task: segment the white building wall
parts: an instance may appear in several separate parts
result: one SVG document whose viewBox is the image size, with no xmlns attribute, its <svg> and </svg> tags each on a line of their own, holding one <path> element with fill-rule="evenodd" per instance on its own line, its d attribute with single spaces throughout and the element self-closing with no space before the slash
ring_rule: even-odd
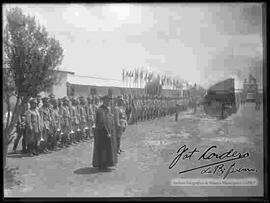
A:
<svg viewBox="0 0 270 203">
<path fill-rule="evenodd" d="M 55 98 L 61 98 L 67 96 L 67 84 L 66 86 L 67 80 L 67 73 L 63 72 L 65 73 L 57 73 L 61 75 L 60 76 L 61 80 L 60 80 L 59 84 L 53 86 L 52 91 L 52 92 L 55 96 Z"/>
</svg>

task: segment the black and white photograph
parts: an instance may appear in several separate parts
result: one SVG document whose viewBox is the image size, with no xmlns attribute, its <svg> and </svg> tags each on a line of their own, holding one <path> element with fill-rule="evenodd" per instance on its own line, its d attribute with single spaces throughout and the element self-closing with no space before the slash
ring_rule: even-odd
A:
<svg viewBox="0 0 270 203">
<path fill-rule="evenodd" d="M 3 188 L 4 198 L 58 198 L 114 198 L 229 197 L 264 197 L 267 173 L 266 168 L 266 115 L 266 3 L 228 3 L 224 2 L 214 3 L 112 3 L 2 3 L 2 65 L 3 171 Z"/>
</svg>

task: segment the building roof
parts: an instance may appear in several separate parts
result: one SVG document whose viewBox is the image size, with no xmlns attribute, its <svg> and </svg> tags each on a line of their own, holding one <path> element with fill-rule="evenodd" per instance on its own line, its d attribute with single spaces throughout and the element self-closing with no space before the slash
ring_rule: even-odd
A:
<svg viewBox="0 0 270 203">
<path fill-rule="evenodd" d="M 114 87 L 123 87 L 123 85 L 122 81 L 118 80 L 103 78 L 87 76 L 69 75 L 68 74 L 67 81 L 71 84 L 86 85 L 93 86 L 97 86 Z"/>
</svg>

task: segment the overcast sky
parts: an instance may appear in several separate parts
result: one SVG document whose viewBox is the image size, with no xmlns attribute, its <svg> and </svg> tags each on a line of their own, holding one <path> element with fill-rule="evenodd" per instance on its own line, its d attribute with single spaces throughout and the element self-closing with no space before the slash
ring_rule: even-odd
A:
<svg viewBox="0 0 270 203">
<path fill-rule="evenodd" d="M 251 70 L 258 72 L 257 76 L 261 76 L 262 52 L 262 13 L 261 4 L 245 3 L 188 4 L 184 3 L 172 4 L 133 4 L 128 4 L 12 4 L 23 9 L 24 12 L 35 16 L 41 24 L 45 26 L 48 32 L 60 41 L 64 49 L 64 57 L 61 69 L 72 71 L 79 75 L 90 75 L 121 79 L 121 72 L 123 68 L 131 70 L 135 68 L 148 68 L 180 77 L 193 83 L 198 83 L 206 87 L 220 80 L 233 76 L 242 79 L 248 75 Z"/>
</svg>

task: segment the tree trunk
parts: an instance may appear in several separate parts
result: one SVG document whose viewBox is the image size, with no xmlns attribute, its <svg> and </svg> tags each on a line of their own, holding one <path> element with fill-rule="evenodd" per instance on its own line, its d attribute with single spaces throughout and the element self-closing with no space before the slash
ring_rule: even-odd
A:
<svg viewBox="0 0 270 203">
<path fill-rule="evenodd" d="M 3 157 L 4 155 L 3 160 L 3 165 L 5 170 L 6 165 L 7 153 L 8 149 L 8 145 L 5 139 L 3 144 L 4 144 L 3 148 L 4 146 L 4 150 Z"/>
<path fill-rule="evenodd" d="M 3 155 L 4 161 L 4 168 L 6 165 L 6 161 L 8 149 L 9 144 L 10 136 L 15 126 L 19 116 L 22 112 L 23 106 L 25 102 L 28 99 L 24 99 L 23 101 L 19 103 L 17 100 L 16 105 L 13 113 L 12 116 L 11 122 L 9 124 L 4 130 L 3 137 L 4 151 Z"/>
</svg>

